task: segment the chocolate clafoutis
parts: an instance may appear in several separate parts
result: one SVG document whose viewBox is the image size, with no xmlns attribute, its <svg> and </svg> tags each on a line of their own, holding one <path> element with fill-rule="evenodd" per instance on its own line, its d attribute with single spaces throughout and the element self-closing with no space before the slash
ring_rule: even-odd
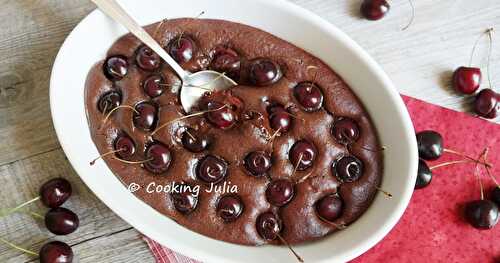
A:
<svg viewBox="0 0 500 263">
<path fill-rule="evenodd" d="M 111 46 L 106 55 L 89 72 L 85 89 L 86 110 L 92 139 L 106 164 L 125 185 L 136 184 L 133 194 L 156 210 L 191 230 L 216 239 L 244 245 L 295 244 L 318 239 L 347 227 L 367 210 L 375 196 L 383 175 L 383 154 L 376 130 L 367 111 L 342 78 L 318 58 L 284 40 L 256 28 L 241 24 L 222 20 L 181 18 L 155 23 L 145 28 L 184 69 L 191 72 L 210 69 L 232 78 L 238 85 L 229 90 L 205 93 L 191 112 L 185 112 L 179 100 L 181 81 L 160 57 L 130 34 L 121 37 Z M 335 56 L 335 49 L 322 56 Z M 203 89 L 202 85 L 183 88 Z"/>
</svg>

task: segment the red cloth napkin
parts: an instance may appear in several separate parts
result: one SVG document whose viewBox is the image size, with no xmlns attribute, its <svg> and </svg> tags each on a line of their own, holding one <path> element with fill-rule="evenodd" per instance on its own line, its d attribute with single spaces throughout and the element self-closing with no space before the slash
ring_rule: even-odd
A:
<svg viewBox="0 0 500 263">
<path fill-rule="evenodd" d="M 466 223 L 463 218 L 463 205 L 467 202 L 480 198 L 480 190 L 478 182 L 474 174 L 474 164 L 458 164 L 435 169 L 432 183 L 426 188 L 415 191 L 408 207 L 402 218 L 392 231 L 377 245 L 353 261 L 353 263 L 364 262 L 462 262 L 466 263 L 487 262 L 500 262 L 500 224 L 490 230 L 477 230 Z M 465 113 L 453 111 L 412 98 L 403 96 L 417 132 L 431 128 L 443 134 L 445 147 L 476 157 L 480 155 L 485 147 L 489 147 L 488 162 L 496 164 L 492 171 L 493 175 L 498 175 L 500 171 L 500 125 L 477 118 Z M 165 263 L 193 263 L 198 262 L 174 252 L 145 237 L 148 244 L 158 262 Z M 495 185 L 482 167 L 479 172 L 487 194 Z M 452 160 L 459 160 L 464 158 L 445 153 L 439 160 L 428 164 L 432 165 Z"/>
</svg>

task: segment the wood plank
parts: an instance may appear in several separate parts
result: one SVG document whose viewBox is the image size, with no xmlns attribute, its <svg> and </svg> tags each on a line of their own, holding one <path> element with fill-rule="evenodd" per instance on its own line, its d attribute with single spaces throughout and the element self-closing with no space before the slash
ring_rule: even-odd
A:
<svg viewBox="0 0 500 263">
<path fill-rule="evenodd" d="M 55 0 L 47 1 L 10 1 L 2 0 L 0 4 L 0 19 L 3 23 L 0 32 L 0 56 L 2 60 L 0 67 L 0 142 L 0 165 L 57 148 L 58 144 L 51 121 L 49 103 L 49 80 L 51 68 L 59 47 L 72 28 L 88 13 L 93 9 L 93 5 L 88 1 L 72 0 L 59 1 Z"/>
<path fill-rule="evenodd" d="M 1 208 L 13 207 L 38 195 L 39 187 L 50 178 L 59 177 L 64 177 L 72 183 L 73 195 L 63 206 L 68 208 L 77 213 L 80 219 L 80 227 L 73 233 L 66 236 L 56 237 L 46 230 L 43 221 L 21 213 L 0 219 L 0 236 L 15 243 L 36 251 L 49 239 L 56 239 L 64 241 L 70 244 L 78 244 L 105 235 L 110 235 L 118 231 L 131 228 L 128 224 L 119 218 L 94 196 L 74 172 L 61 149 L 56 150 L 34 156 L 30 158 L 0 167 L 0 200 L 2 200 Z M 29 256 L 23 255 L 0 243 L 0 262 L 15 257 L 24 260 L 30 260 Z M 33 211 L 43 215 L 48 209 L 38 202 L 28 207 Z M 80 256 L 84 258 L 89 256 L 90 250 L 83 250 Z M 147 247 L 143 246 L 143 250 L 147 251 Z"/>
</svg>

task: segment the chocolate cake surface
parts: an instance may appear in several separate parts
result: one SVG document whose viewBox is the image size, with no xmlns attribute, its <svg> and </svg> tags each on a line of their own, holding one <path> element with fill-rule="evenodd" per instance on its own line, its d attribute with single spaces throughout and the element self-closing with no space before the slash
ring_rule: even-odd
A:
<svg viewBox="0 0 500 263">
<path fill-rule="evenodd" d="M 383 158 L 375 128 L 363 106 L 344 81 L 322 61 L 296 46 L 261 30 L 241 24 L 220 20 L 183 18 L 163 21 L 146 27 L 147 31 L 188 71 L 193 72 L 208 69 L 219 71 L 234 79 L 239 85 L 226 92 L 207 93 L 193 112 L 185 113 L 179 101 L 180 80 L 169 67 L 132 35 L 127 34 L 114 43 L 105 57 L 92 68 L 86 81 L 85 94 L 86 110 L 92 138 L 99 152 L 106 155 L 102 158 L 117 177 L 127 186 L 133 183 L 141 187 L 132 193 L 158 211 L 191 230 L 216 239 L 246 245 L 281 244 L 281 238 L 292 244 L 318 239 L 349 225 L 363 214 L 372 202 L 382 178 Z"/>
</svg>

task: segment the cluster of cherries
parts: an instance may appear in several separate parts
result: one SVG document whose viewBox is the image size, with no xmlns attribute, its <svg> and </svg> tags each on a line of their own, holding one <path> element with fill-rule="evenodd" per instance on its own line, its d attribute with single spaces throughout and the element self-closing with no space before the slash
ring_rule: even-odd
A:
<svg viewBox="0 0 500 263">
<path fill-rule="evenodd" d="M 489 71 L 490 64 L 489 62 L 490 58 L 488 56 L 488 78 L 490 82 L 490 88 L 485 88 L 477 92 L 481 86 L 482 76 L 481 69 L 476 67 L 467 66 L 461 66 L 454 71 L 452 81 L 452 86 L 456 91 L 466 95 L 475 95 L 474 104 L 474 110 L 476 114 L 484 118 L 493 119 L 499 115 L 500 111 L 500 93 L 496 92 L 492 89 L 491 78 Z M 492 42 L 492 35 L 493 29 L 491 28 L 486 31 L 490 41 L 490 49 L 489 56 L 491 56 Z M 476 46 L 481 37 L 475 43 L 471 56 L 471 63 Z"/>
<path fill-rule="evenodd" d="M 478 176 L 481 187 L 481 199 L 472 201 L 465 205 L 465 217 L 470 224 L 476 228 L 483 229 L 489 229 L 495 226 L 500 218 L 499 214 L 500 198 L 500 186 L 496 180 L 490 172 L 491 164 L 487 163 L 485 156 L 486 151 L 477 159 L 471 157 L 443 147 L 443 138 L 438 132 L 428 130 L 417 133 L 417 139 L 419 155 L 419 161 L 417 179 L 415 188 L 420 189 L 429 185 L 433 176 L 432 172 L 433 168 L 441 167 L 452 164 L 468 162 L 476 163 L 476 176 L 477 174 L 477 165 L 483 165 L 491 178 L 497 185 L 492 190 L 490 196 L 491 200 L 485 199 L 481 180 Z M 438 159 L 445 152 L 456 154 L 463 156 L 466 160 L 457 161 L 440 164 L 430 168 L 424 160 L 433 161 Z"/>
<path fill-rule="evenodd" d="M 64 178 L 56 178 L 48 181 L 41 186 L 39 196 L 9 211 L 5 216 L 20 210 L 25 206 L 37 200 L 41 200 L 44 205 L 50 209 L 45 215 L 45 224 L 48 230 L 54 234 L 59 235 L 66 235 L 75 231 L 79 225 L 79 218 L 75 213 L 68 209 L 60 206 L 72 195 L 72 188 L 70 183 Z M 19 247 L 5 240 L 1 240 L 5 243 L 16 249 L 32 255 L 38 255 L 41 263 L 70 263 L 73 259 L 73 252 L 70 246 L 64 242 L 56 241 L 52 241 L 47 243 L 42 246 L 38 254 L 34 252 Z M 33 216 L 44 217 L 32 212 Z"/>
</svg>

